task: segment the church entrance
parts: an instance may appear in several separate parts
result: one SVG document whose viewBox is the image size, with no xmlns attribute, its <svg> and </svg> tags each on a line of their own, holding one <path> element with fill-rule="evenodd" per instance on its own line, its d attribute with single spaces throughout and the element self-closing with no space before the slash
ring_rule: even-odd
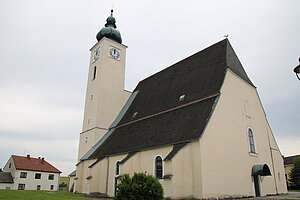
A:
<svg viewBox="0 0 300 200">
<path fill-rule="evenodd" d="M 260 197 L 261 195 L 261 176 L 271 176 L 270 170 L 267 164 L 262 164 L 264 165 L 253 165 L 252 170 L 252 174 L 254 185 L 255 195 L 256 197 Z"/>
</svg>

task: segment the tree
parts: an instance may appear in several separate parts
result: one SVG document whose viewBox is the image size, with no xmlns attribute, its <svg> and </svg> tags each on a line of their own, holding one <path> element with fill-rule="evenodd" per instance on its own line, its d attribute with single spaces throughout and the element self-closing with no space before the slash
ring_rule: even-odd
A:
<svg viewBox="0 0 300 200">
<path fill-rule="evenodd" d="M 160 183 L 157 179 L 150 175 L 147 175 L 143 173 L 135 173 L 132 177 L 132 178 L 127 174 L 123 176 L 120 180 L 120 183 L 117 185 L 116 190 L 115 200 L 162 200 L 163 198 L 163 189 Z"/>
<path fill-rule="evenodd" d="M 290 175 L 290 180 L 289 180 L 291 184 L 290 183 L 290 188 L 293 189 L 300 189 L 300 157 L 295 157 L 293 160 L 293 165 L 294 165 L 291 170 Z"/>
</svg>

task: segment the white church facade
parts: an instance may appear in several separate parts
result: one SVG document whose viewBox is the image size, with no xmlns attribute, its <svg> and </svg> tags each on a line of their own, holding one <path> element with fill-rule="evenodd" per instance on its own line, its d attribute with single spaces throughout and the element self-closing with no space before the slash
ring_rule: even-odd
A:
<svg viewBox="0 0 300 200">
<path fill-rule="evenodd" d="M 93 193 L 111 197 L 115 195 L 115 186 L 119 178 L 124 174 L 132 174 L 136 172 L 145 172 L 158 178 L 164 189 L 165 198 L 177 199 L 188 198 L 202 199 L 212 197 L 216 198 L 261 196 L 278 194 L 287 192 L 283 163 L 283 159 L 267 119 L 256 89 L 243 68 L 228 39 L 223 40 L 141 81 L 132 93 L 124 90 L 126 46 L 122 44 L 121 36 L 115 25 L 115 18 L 111 15 L 107 20 L 105 27 L 98 33 L 97 38 L 98 42 L 91 48 L 91 54 L 85 104 L 83 127 L 79 143 L 78 161 L 74 188 L 75 192 L 91 194 Z"/>
</svg>

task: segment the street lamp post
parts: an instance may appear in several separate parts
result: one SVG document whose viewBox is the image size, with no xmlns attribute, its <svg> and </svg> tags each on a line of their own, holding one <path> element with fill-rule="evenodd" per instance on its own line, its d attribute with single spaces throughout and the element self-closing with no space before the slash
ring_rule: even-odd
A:
<svg viewBox="0 0 300 200">
<path fill-rule="evenodd" d="M 300 80 L 300 76 L 299 78 L 300 72 L 300 57 L 299 59 L 299 65 L 294 68 L 294 71 L 298 79 Z"/>
</svg>

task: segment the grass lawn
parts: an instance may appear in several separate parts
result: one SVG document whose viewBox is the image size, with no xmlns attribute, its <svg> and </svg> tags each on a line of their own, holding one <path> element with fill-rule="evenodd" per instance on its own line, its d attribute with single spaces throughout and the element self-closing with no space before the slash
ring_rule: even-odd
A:
<svg viewBox="0 0 300 200">
<path fill-rule="evenodd" d="M 67 192 L 59 192 L 47 193 L 47 191 L 36 191 L 16 190 L 0 190 L 0 199 L 3 200 L 48 200 L 81 200 L 83 199 L 79 197 L 84 197 L 84 194 L 75 194 L 74 197 L 59 195 L 60 194 L 68 194 L 66 195 L 74 194 Z"/>
<path fill-rule="evenodd" d="M 300 190 L 288 190 L 288 192 L 300 192 Z"/>
</svg>

